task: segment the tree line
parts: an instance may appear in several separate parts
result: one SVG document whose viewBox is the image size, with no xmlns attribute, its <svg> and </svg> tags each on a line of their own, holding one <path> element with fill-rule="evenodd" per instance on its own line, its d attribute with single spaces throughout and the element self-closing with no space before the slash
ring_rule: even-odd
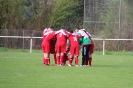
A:
<svg viewBox="0 0 133 88">
<path fill-rule="evenodd" d="M 82 28 L 83 28 L 84 12 L 84 0 L 0 0 L 0 29 L 19 29 L 34 30 L 41 31 L 46 27 L 50 26 L 51 25 L 55 26 L 55 29 L 58 30 L 61 26 L 65 26 L 68 29 L 73 29 L 73 28 L 78 26 Z M 94 21 L 98 21 L 102 23 L 95 23 L 95 25 L 92 21 L 91 23 L 87 22 L 86 23 L 84 27 L 85 28 L 91 33 L 97 35 L 96 37 L 98 37 L 117 38 L 118 34 L 118 24 L 119 17 L 118 19 L 119 5 L 120 5 L 119 0 L 86 0 L 87 5 L 85 5 L 85 8 L 89 8 L 85 10 L 85 16 L 86 16 L 85 20 Z M 123 37 L 129 38 L 133 38 L 132 34 L 133 14 L 132 8 L 133 1 L 131 0 L 121 0 L 122 1 L 121 15 L 120 20 L 121 18 L 121 27 L 120 34 L 121 38 L 125 38 Z M 112 24 L 103 23 L 101 22 L 107 22 Z"/>
<path fill-rule="evenodd" d="M 54 27 L 57 29 L 59 29 L 60 26 L 65 26 L 68 28 L 72 28 L 77 25 L 82 26 L 83 22 L 83 0 L 0 0 L 0 12 L 1 10 L 0 17 L 0 29 L 24 29 L 22 28 L 29 30 L 42 30 L 50 25 L 56 26 Z"/>
</svg>

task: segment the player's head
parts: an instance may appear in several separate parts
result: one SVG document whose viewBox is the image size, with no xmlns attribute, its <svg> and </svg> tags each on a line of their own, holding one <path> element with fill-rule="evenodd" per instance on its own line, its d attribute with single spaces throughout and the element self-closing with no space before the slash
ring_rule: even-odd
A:
<svg viewBox="0 0 133 88">
<path fill-rule="evenodd" d="M 86 31 L 86 29 L 85 29 L 81 29 L 79 30 Z"/>
<path fill-rule="evenodd" d="M 76 27 L 75 32 L 77 32 L 81 29 L 79 27 Z"/>
<path fill-rule="evenodd" d="M 49 31 L 53 31 L 54 30 L 54 26 L 50 26 L 48 29 Z"/>
<path fill-rule="evenodd" d="M 73 33 L 73 30 L 71 30 L 70 33 Z"/>
<path fill-rule="evenodd" d="M 62 30 L 66 30 L 66 29 L 63 25 L 61 28 Z"/>
</svg>

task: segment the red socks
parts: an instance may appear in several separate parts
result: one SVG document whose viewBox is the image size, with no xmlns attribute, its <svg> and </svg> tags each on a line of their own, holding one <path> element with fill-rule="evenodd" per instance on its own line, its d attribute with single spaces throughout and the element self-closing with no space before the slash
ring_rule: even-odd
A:
<svg viewBox="0 0 133 88">
<path fill-rule="evenodd" d="M 46 60 L 43 56 L 43 64 L 47 63 L 46 62 Z"/>
<path fill-rule="evenodd" d="M 55 54 L 54 57 L 55 64 L 59 65 L 63 65 L 67 63 L 65 63 L 66 61 L 65 59 L 64 56 L 57 56 L 57 59 Z M 50 58 L 44 58 L 43 56 L 43 64 L 48 65 L 50 64 Z M 72 65 L 73 58 L 70 58 L 69 60 L 69 64 Z M 77 57 L 75 60 L 75 66 L 76 64 L 77 66 L 79 61 Z M 90 59 L 88 61 L 90 62 L 88 62 L 91 67 L 92 58 L 88 58 Z M 85 63 L 85 62 L 84 61 L 84 63 Z"/>
<path fill-rule="evenodd" d="M 43 62 L 45 65 L 49 65 L 50 63 L 50 59 L 48 58 L 43 58 Z"/>
<path fill-rule="evenodd" d="M 61 62 L 61 63 L 59 64 L 64 65 L 64 55 L 62 56 L 60 56 Z"/>
<path fill-rule="evenodd" d="M 72 58 L 69 59 L 69 64 L 72 65 Z"/>
<path fill-rule="evenodd" d="M 58 63 L 56 64 L 60 65 L 60 56 L 57 56 L 57 59 Z"/>
<path fill-rule="evenodd" d="M 88 61 L 90 61 L 88 63 L 91 67 L 92 63 L 91 65 L 92 60 L 91 56 Z"/>
<path fill-rule="evenodd" d="M 78 58 L 75 59 L 75 64 L 78 65 Z"/>
<path fill-rule="evenodd" d="M 48 59 L 48 65 L 50 65 L 50 58 L 46 58 Z"/>
<path fill-rule="evenodd" d="M 54 59 L 56 65 L 57 63 L 57 59 L 55 54 L 54 53 Z"/>
</svg>

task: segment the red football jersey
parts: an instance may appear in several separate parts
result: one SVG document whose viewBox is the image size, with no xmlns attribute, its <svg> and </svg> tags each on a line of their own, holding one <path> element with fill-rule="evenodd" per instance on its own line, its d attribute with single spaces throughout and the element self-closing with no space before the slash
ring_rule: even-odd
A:
<svg viewBox="0 0 133 88">
<path fill-rule="evenodd" d="M 55 32 L 51 31 L 44 34 L 44 38 L 45 36 L 44 41 L 48 42 L 46 41 L 50 42 L 55 35 Z"/>
<path fill-rule="evenodd" d="M 73 33 L 72 32 L 69 36 L 69 40 L 71 45 L 79 45 L 79 40 L 77 40 L 83 36 L 79 36 Z"/>
<path fill-rule="evenodd" d="M 56 53 L 55 50 L 56 41 L 56 37 L 53 37 L 50 43 L 50 52 L 51 54 L 55 54 Z"/>
<path fill-rule="evenodd" d="M 43 39 L 44 39 L 46 35 L 44 34 L 48 32 L 48 31 L 47 27 L 46 30 L 45 28 L 42 35 Z M 45 36 L 44 37 L 44 35 L 45 35 Z"/>
<path fill-rule="evenodd" d="M 55 47 L 56 43 L 56 37 L 53 37 L 51 41 L 50 40 L 50 45 L 51 47 Z"/>
<path fill-rule="evenodd" d="M 51 31 L 50 32 L 44 33 L 44 37 L 45 37 L 43 40 L 42 45 L 42 49 L 44 53 L 49 53 L 50 51 L 50 43 L 54 36 L 55 36 L 55 32 Z"/>
<path fill-rule="evenodd" d="M 57 39 L 57 43 L 65 42 L 66 43 L 67 38 L 68 34 L 69 33 L 64 30 L 60 30 L 56 32 L 57 36 L 56 34 Z"/>
<path fill-rule="evenodd" d="M 57 40 L 56 45 L 56 52 L 59 53 L 66 53 L 66 45 L 68 33 L 64 30 L 60 30 L 58 31 L 54 34 L 58 34 L 56 36 Z"/>
</svg>

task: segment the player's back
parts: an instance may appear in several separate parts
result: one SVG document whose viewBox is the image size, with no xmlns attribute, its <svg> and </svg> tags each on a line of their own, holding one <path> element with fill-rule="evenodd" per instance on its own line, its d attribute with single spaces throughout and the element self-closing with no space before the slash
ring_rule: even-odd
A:
<svg viewBox="0 0 133 88">
<path fill-rule="evenodd" d="M 79 45 L 79 40 L 77 39 L 81 38 L 77 35 L 75 35 L 71 34 L 69 37 L 69 38 L 71 45 Z"/>
<path fill-rule="evenodd" d="M 55 36 L 55 32 L 53 31 L 51 31 L 46 34 L 45 35 L 44 42 L 50 42 L 53 38 Z"/>
<path fill-rule="evenodd" d="M 50 44 L 50 46 L 53 48 L 55 48 L 56 42 L 56 37 L 55 36 L 51 39 Z"/>
<path fill-rule="evenodd" d="M 60 32 L 58 32 L 56 36 L 57 40 L 57 43 L 66 43 L 67 39 L 67 35 L 64 30 L 62 33 L 62 31 Z"/>
</svg>

